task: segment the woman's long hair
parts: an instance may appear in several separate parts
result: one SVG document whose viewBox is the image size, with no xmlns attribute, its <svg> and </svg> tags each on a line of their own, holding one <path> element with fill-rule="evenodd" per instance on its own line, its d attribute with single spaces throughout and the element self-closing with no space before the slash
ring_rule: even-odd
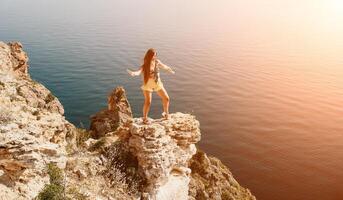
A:
<svg viewBox="0 0 343 200">
<path fill-rule="evenodd" d="M 150 75 L 150 69 L 151 63 L 156 51 L 152 48 L 149 48 L 144 57 L 144 64 L 142 66 L 143 71 L 144 75 L 144 83 L 146 84 L 148 82 Z"/>
</svg>

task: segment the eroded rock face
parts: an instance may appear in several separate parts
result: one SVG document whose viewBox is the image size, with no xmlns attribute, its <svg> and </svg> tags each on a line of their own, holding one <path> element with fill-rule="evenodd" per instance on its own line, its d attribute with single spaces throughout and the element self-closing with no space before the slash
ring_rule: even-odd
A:
<svg viewBox="0 0 343 200">
<path fill-rule="evenodd" d="M 63 115 L 64 111 L 63 107 L 56 97 L 46 88 L 39 83 L 32 80 L 27 72 L 27 60 L 26 54 L 21 48 L 20 43 L 14 43 L 6 44 L 0 41 L 0 199 L 12 200 L 31 199 L 35 198 L 42 190 L 45 185 L 49 184 L 49 177 L 46 172 L 47 163 L 54 163 L 63 171 L 67 178 L 65 184 L 68 189 L 74 189 L 84 195 L 88 199 L 133 199 L 133 196 L 127 195 L 121 183 L 113 187 L 109 183 L 103 173 L 106 169 L 107 159 L 98 152 L 94 152 L 84 151 L 76 148 L 76 135 L 81 133 L 75 126 L 67 121 Z M 108 143 L 114 142 L 116 137 L 107 138 Z M 120 98 L 117 107 L 120 108 Z M 125 120 L 119 120 L 121 125 Z M 123 109 L 117 109 L 121 112 Z"/>
<path fill-rule="evenodd" d="M 28 71 L 28 60 L 29 60 L 27 55 L 22 49 L 22 44 L 18 42 L 12 42 L 8 44 L 8 45 L 0 41 L 0 63 L 1 71 L 7 73 L 10 71 L 20 76 L 29 76 Z"/>
<path fill-rule="evenodd" d="M 59 167 L 64 168 L 67 160 L 65 146 L 67 146 L 67 137 L 72 138 L 74 129 L 73 125 L 66 121 L 63 115 L 64 111 L 58 99 L 53 96 L 50 91 L 40 84 L 31 80 L 28 75 L 27 68 L 27 56 L 20 43 L 11 43 L 8 45 L 0 41 L 0 189 L 2 198 L 7 199 L 30 199 L 34 198 L 44 185 L 48 182 L 48 178 L 44 172 L 47 163 L 52 162 L 56 163 Z"/>
<path fill-rule="evenodd" d="M 197 152 L 190 161 L 189 166 L 191 170 L 191 177 L 189 195 L 189 200 L 205 200 L 209 199 L 228 200 L 256 200 L 256 198 L 252 195 L 248 189 L 242 187 L 234 178 L 232 174 L 226 166 L 218 159 L 213 157 L 208 157 L 202 150 L 197 150 Z"/>
<path fill-rule="evenodd" d="M 28 71 L 28 59 L 29 61 L 27 54 L 22 49 L 23 47 L 21 43 L 19 42 L 11 42 L 7 44 L 10 47 L 11 51 L 11 55 L 12 67 L 13 71 L 17 73 L 18 75 L 29 76 Z"/>
<path fill-rule="evenodd" d="M 150 199 L 161 199 L 165 200 L 188 199 L 188 186 L 190 179 L 189 175 L 191 170 L 188 167 L 188 162 L 196 152 L 196 148 L 194 144 L 200 140 L 199 122 L 192 115 L 180 113 L 170 114 L 170 120 L 155 120 L 149 125 L 143 125 L 141 119 L 135 119 L 131 126 L 131 136 L 129 140 L 129 145 L 134 155 L 138 158 L 138 162 L 147 180 L 146 192 L 150 194 Z"/>
<path fill-rule="evenodd" d="M 132 121 L 132 113 L 131 108 L 126 96 L 125 91 L 122 87 L 116 87 L 108 96 L 108 108 L 101 111 L 92 116 L 91 117 L 90 129 L 94 138 L 98 138 L 102 137 L 106 135 L 117 134 L 115 135 L 121 134 L 117 132 L 127 133 L 129 125 Z"/>
</svg>

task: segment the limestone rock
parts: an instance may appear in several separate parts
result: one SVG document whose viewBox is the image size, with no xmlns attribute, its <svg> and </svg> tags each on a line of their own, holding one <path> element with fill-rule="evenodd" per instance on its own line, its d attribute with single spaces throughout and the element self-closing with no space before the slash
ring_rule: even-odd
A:
<svg viewBox="0 0 343 200">
<path fill-rule="evenodd" d="M 0 42 L 0 83 L 1 87 L 0 92 L 0 168 L 1 172 L 0 179 L 1 195 L 12 194 L 5 199 L 31 199 L 35 197 L 42 188 L 48 181 L 48 177 L 44 172 L 47 163 L 51 162 L 56 163 L 59 167 L 64 168 L 66 164 L 67 158 L 65 147 L 68 142 L 66 137 L 70 131 L 70 127 L 75 127 L 66 120 L 63 115 L 64 110 L 58 99 L 52 96 L 51 92 L 42 85 L 30 79 L 28 72 L 28 59 L 26 54 L 22 49 L 22 45 L 16 42 L 8 44 Z"/>
<path fill-rule="evenodd" d="M 86 149 L 88 149 L 94 145 L 94 144 L 98 141 L 92 138 L 89 138 L 88 140 L 84 142 L 84 145 Z"/>
<path fill-rule="evenodd" d="M 27 55 L 22 49 L 23 45 L 19 42 L 13 42 L 8 44 L 11 50 L 12 60 L 13 71 L 17 72 L 20 75 L 28 76 L 28 60 L 29 60 Z"/>
<path fill-rule="evenodd" d="M 233 176 L 229 170 L 219 159 L 212 157 L 208 157 L 205 153 L 200 150 L 195 154 L 190 161 L 191 177 L 189 195 L 189 200 L 205 200 L 209 199 L 228 200 L 255 200 L 256 198 L 251 194 L 249 190 L 244 188 L 235 180 Z"/>
<path fill-rule="evenodd" d="M 116 130 L 123 134 L 127 133 L 129 125 L 132 121 L 132 111 L 126 96 L 125 91 L 122 87 L 117 87 L 109 94 L 108 99 L 108 108 L 101 111 L 92 116 L 91 117 L 90 129 L 94 138 L 99 138 L 104 136 L 107 134 L 113 134 Z M 114 133 L 118 135 L 120 133 Z"/>
<path fill-rule="evenodd" d="M 4 73 L 11 72 L 19 76 L 25 77 L 29 76 L 28 71 L 28 60 L 29 60 L 27 55 L 22 49 L 22 44 L 18 42 L 13 42 L 8 44 L 8 45 L 0 41 L 0 65 L 1 71 L 6 72 Z"/>
<path fill-rule="evenodd" d="M 200 140 L 199 122 L 192 115 L 180 113 L 170 114 L 170 120 L 164 120 L 160 119 L 154 121 L 149 125 L 142 124 L 141 119 L 135 119 L 131 126 L 131 136 L 129 140 L 129 145 L 133 154 L 137 157 L 139 165 L 143 172 L 147 181 L 147 186 L 145 189 L 149 194 L 151 199 L 175 200 L 180 199 L 188 199 L 188 186 L 190 179 L 189 175 L 191 170 L 188 167 L 188 162 L 196 152 L 196 148 L 194 144 Z"/>
</svg>

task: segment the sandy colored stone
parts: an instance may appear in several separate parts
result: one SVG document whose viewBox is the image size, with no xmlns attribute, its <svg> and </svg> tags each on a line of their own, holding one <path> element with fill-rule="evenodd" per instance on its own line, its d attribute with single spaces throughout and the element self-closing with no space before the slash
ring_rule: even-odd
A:
<svg viewBox="0 0 343 200">
<path fill-rule="evenodd" d="M 196 152 L 196 149 L 194 144 L 200 140 L 199 122 L 195 118 L 195 117 L 188 114 L 178 113 L 170 114 L 170 120 L 165 120 L 159 119 L 154 121 L 148 125 L 142 124 L 141 119 L 135 119 L 130 128 L 131 136 L 129 139 L 129 145 L 133 153 L 138 159 L 139 165 L 144 173 L 147 183 L 145 190 L 149 195 L 151 199 L 175 200 L 188 198 L 188 186 L 190 179 L 189 175 L 191 170 L 188 167 L 188 162 Z M 184 132 L 187 131 L 187 136 L 183 137 L 177 132 Z"/>
<path fill-rule="evenodd" d="M 90 129 L 94 138 L 99 138 L 104 136 L 108 134 L 117 134 L 116 131 L 127 132 L 129 125 L 132 121 L 132 113 L 131 108 L 128 101 L 126 97 L 125 90 L 121 87 L 116 87 L 108 96 L 108 108 L 100 111 L 94 115 L 90 117 L 91 122 L 90 123 Z"/>
<path fill-rule="evenodd" d="M 232 174 L 228 168 L 218 159 L 213 157 L 208 157 L 203 151 L 199 150 L 195 154 L 190 161 L 189 166 L 191 170 L 190 188 L 189 192 L 190 200 L 205 200 L 209 199 L 228 200 L 254 200 L 256 199 L 249 190 L 241 186 L 234 178 Z"/>
<path fill-rule="evenodd" d="M 0 81 L 2 88 L 0 91 L 0 168 L 2 175 L 0 176 L 1 196 L 5 196 L 10 193 L 6 199 L 33 199 L 48 181 L 47 175 L 43 173 L 47 163 L 51 162 L 55 163 L 61 168 L 65 167 L 67 157 L 65 147 L 67 144 L 66 135 L 68 131 L 67 125 L 74 128 L 63 116 L 64 110 L 58 99 L 52 96 L 51 92 L 39 83 L 32 80 L 28 73 L 28 59 L 26 54 L 22 49 L 22 44 L 15 42 L 8 44 L 0 42 Z M 54 136 L 55 140 L 50 141 Z"/>
</svg>

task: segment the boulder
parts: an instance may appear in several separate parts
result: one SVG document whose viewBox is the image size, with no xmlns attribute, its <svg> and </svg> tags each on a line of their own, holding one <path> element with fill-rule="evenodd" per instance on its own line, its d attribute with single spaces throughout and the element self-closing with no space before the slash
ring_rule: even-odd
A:
<svg viewBox="0 0 343 200">
<path fill-rule="evenodd" d="M 108 96 L 108 108 L 101 111 L 90 117 L 90 128 L 93 138 L 99 138 L 107 135 L 115 134 L 119 135 L 128 133 L 129 126 L 132 121 L 132 113 L 131 108 L 126 96 L 125 91 L 123 87 L 116 87 Z"/>
</svg>

